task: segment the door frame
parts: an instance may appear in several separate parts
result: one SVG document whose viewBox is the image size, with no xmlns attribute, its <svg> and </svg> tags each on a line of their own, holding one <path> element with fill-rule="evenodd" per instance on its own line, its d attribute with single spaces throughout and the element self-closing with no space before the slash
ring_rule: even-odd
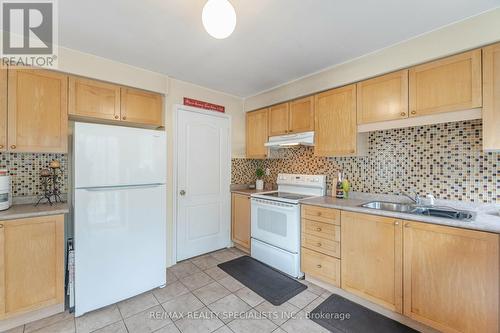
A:
<svg viewBox="0 0 500 333">
<path fill-rule="evenodd" d="M 230 173 L 232 172 L 231 162 L 232 158 L 232 116 L 227 114 L 184 105 L 176 104 L 173 108 L 173 177 L 172 181 L 173 195 L 173 236 L 172 240 L 173 244 L 172 255 L 172 265 L 177 264 L 177 250 L 178 230 L 177 226 L 178 220 L 178 204 L 179 200 L 178 181 L 178 161 L 179 163 L 178 155 L 179 151 L 178 146 L 179 138 L 178 121 L 180 112 L 192 112 L 204 115 L 208 117 L 215 117 L 227 119 L 229 123 L 228 143 L 229 161 L 228 160 Z M 231 221 L 231 196 L 230 187 L 231 181 L 229 181 L 227 192 L 229 207 L 229 225 Z M 229 231 L 227 235 L 227 246 L 231 246 L 231 226 L 229 226 Z M 231 173 L 228 178 L 231 179 Z"/>
</svg>

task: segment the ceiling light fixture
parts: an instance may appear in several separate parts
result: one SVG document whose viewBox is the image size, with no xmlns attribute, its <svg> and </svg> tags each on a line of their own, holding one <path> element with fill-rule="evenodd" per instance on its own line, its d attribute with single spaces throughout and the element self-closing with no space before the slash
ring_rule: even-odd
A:
<svg viewBox="0 0 500 333">
<path fill-rule="evenodd" d="M 236 23 L 236 15 L 233 5 L 227 0 L 208 0 L 203 9 L 202 14 L 202 19 L 203 25 L 207 32 L 213 37 L 217 39 L 223 39 L 229 37 L 235 29 Z"/>
</svg>

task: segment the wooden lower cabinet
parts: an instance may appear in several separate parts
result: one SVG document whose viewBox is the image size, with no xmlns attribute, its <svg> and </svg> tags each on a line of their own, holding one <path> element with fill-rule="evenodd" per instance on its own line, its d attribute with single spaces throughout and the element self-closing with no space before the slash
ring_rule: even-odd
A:
<svg viewBox="0 0 500 333">
<path fill-rule="evenodd" d="M 53 305 L 64 303 L 64 216 L 60 215 L 50 216 L 4 221 L 0 221 L 0 320 Z"/>
<path fill-rule="evenodd" d="M 250 196 L 241 194 L 233 193 L 232 196 L 232 240 L 234 243 L 248 252 L 250 252 L 251 209 L 251 203 Z"/>
<path fill-rule="evenodd" d="M 302 247 L 301 252 L 301 268 L 304 273 L 313 277 L 320 279 L 333 285 L 336 287 L 340 287 L 340 277 L 341 279 L 340 271 L 341 267 L 340 260 L 336 258 Z"/>
<path fill-rule="evenodd" d="M 404 222 L 404 314 L 409 317 L 443 332 L 499 332 L 499 235 L 487 233 L 415 222 Z"/>
<path fill-rule="evenodd" d="M 342 230 L 341 235 L 342 270 L 341 279 L 343 289 L 383 306 L 395 312 L 402 313 L 402 222 L 397 219 L 372 215 L 347 212 L 343 211 L 341 215 L 342 221 L 341 226 Z"/>
</svg>

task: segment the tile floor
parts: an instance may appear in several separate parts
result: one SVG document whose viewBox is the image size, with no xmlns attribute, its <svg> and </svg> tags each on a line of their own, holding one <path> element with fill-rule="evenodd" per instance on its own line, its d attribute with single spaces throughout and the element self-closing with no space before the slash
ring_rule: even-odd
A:
<svg viewBox="0 0 500 333">
<path fill-rule="evenodd" d="M 191 332 L 242 333 L 253 332 L 264 333 L 273 332 L 304 333 L 329 332 L 307 318 L 305 314 L 313 309 L 329 296 L 329 292 L 306 281 L 300 281 L 308 285 L 309 288 L 280 306 L 274 306 L 218 268 L 217 264 L 236 258 L 245 254 L 234 248 L 222 250 L 187 260 L 167 269 L 167 286 L 161 289 L 156 289 L 77 318 L 66 312 L 10 330 L 8 333 L 130 333 L 139 333 L 154 332 L 158 333 Z"/>
</svg>

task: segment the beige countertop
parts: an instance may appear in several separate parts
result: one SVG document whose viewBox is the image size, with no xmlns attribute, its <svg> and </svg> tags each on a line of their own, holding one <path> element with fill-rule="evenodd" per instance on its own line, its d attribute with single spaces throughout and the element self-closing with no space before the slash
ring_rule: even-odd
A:
<svg viewBox="0 0 500 333">
<path fill-rule="evenodd" d="M 353 195 L 348 199 L 339 199 L 329 196 L 319 197 L 301 200 L 301 204 L 312 205 L 349 211 L 377 215 L 391 217 L 413 221 L 423 222 L 448 226 L 495 233 L 500 233 L 500 205 L 496 204 L 480 204 L 443 200 L 436 200 L 436 206 L 444 206 L 451 207 L 456 209 L 473 211 L 476 215 L 473 221 L 461 221 L 445 218 L 427 216 L 403 213 L 379 210 L 361 207 L 359 206 L 365 203 L 376 200 L 380 201 L 407 202 L 407 199 L 399 196 L 383 195 L 362 193 Z"/>
<path fill-rule="evenodd" d="M 40 204 L 36 208 L 34 204 L 14 204 L 8 209 L 0 212 L 0 221 L 5 221 L 9 220 L 27 218 L 34 217 L 55 215 L 64 214 L 69 212 L 69 205 L 66 203 L 57 203 L 52 205 L 46 204 Z"/>
</svg>

